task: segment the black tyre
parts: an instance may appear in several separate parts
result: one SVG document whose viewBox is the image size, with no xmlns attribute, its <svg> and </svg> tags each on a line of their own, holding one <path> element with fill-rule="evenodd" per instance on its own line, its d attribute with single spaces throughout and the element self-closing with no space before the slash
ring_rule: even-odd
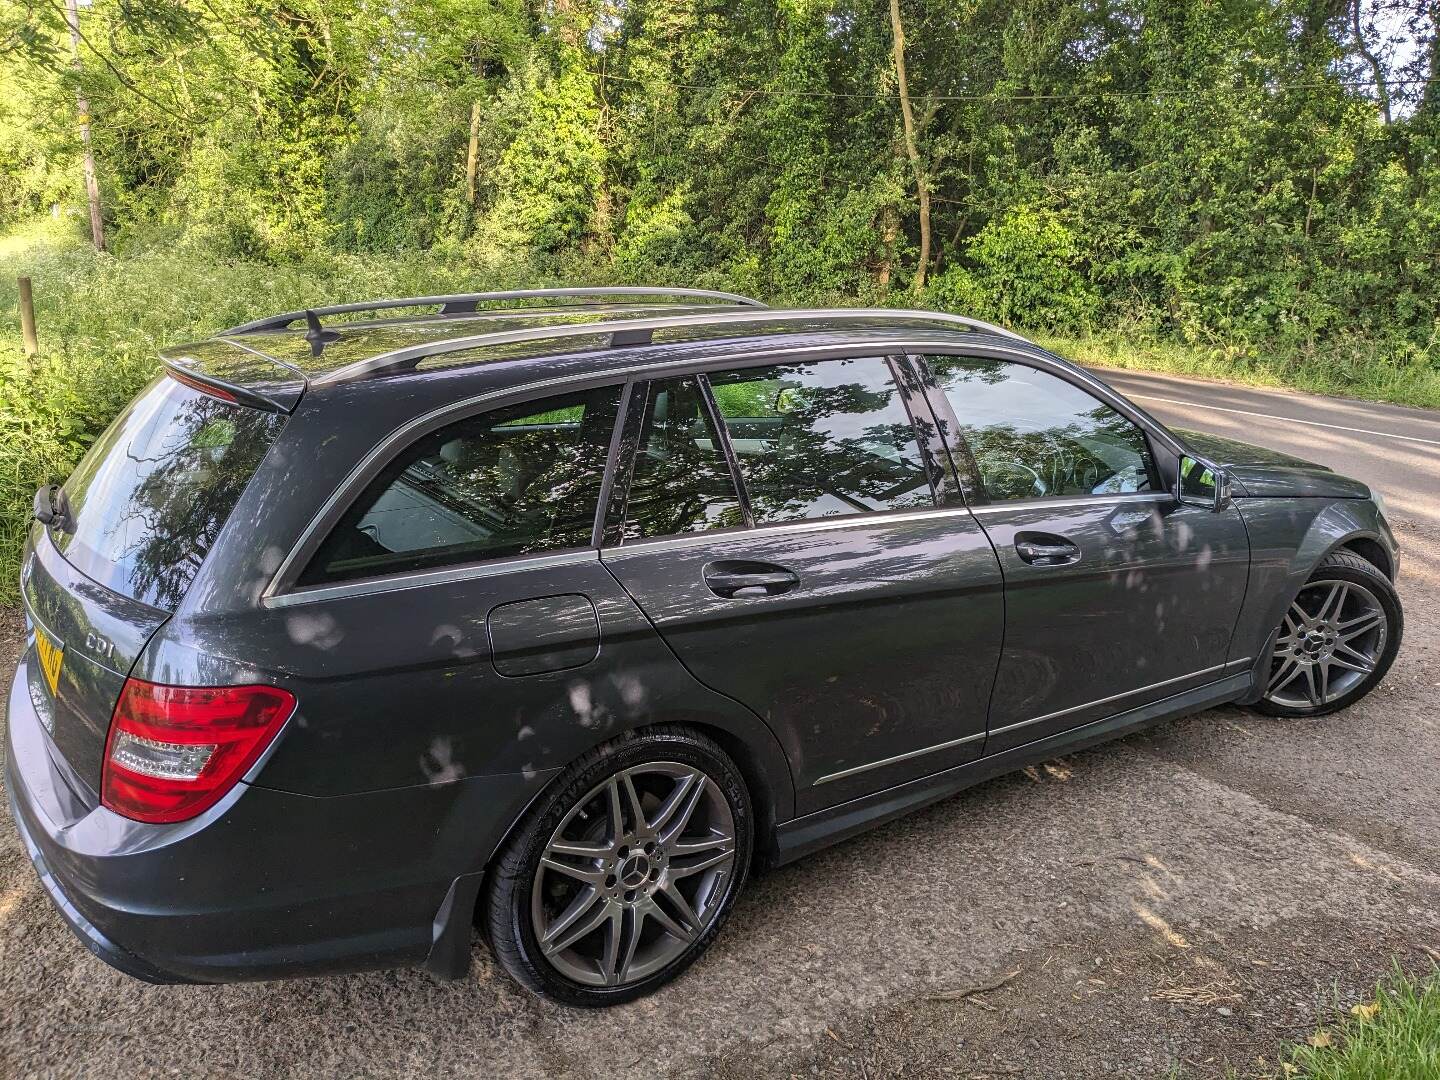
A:
<svg viewBox="0 0 1440 1080">
<path fill-rule="evenodd" d="M 1399 598 L 1390 580 L 1370 562 L 1346 550 L 1333 553 L 1320 564 L 1284 615 L 1274 648 L 1265 695 L 1254 708 L 1269 715 L 1293 717 L 1324 715 L 1345 708 L 1364 697 L 1386 674 L 1398 650 L 1403 632 L 1403 614 Z"/>
<path fill-rule="evenodd" d="M 572 764 L 532 807 L 494 861 L 477 917 L 499 963 L 520 983 L 537 994 L 570 1006 L 597 1007 L 627 1002 L 654 991 L 693 963 L 719 932 L 746 880 L 753 843 L 753 817 L 750 799 L 739 770 L 717 742 L 689 728 L 666 726 L 626 735 L 591 751 Z"/>
</svg>

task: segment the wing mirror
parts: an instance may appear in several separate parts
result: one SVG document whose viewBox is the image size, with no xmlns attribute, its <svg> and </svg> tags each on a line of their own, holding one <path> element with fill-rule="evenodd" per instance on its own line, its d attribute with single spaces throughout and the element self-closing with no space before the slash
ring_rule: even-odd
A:
<svg viewBox="0 0 1440 1080">
<path fill-rule="evenodd" d="M 1230 479 L 1226 471 L 1201 459 L 1186 455 L 1181 455 L 1175 493 L 1176 500 L 1183 504 L 1201 506 L 1218 513 L 1227 508 L 1231 501 Z"/>
</svg>

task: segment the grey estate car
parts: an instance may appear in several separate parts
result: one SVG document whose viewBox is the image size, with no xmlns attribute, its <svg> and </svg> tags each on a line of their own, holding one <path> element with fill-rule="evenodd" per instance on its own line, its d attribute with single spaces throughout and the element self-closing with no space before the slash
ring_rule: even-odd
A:
<svg viewBox="0 0 1440 1080">
<path fill-rule="evenodd" d="M 123 971 L 154 982 L 214 982 L 414 964 L 451 979 L 466 973 L 476 926 L 502 965 L 529 989 L 575 1006 L 616 1003 L 649 992 L 684 969 L 714 939 L 753 867 L 780 864 L 997 774 L 1204 707 L 1237 701 L 1283 717 L 1326 714 L 1366 695 L 1390 666 L 1402 635 L 1394 540 L 1379 497 L 1355 479 L 1246 445 L 1167 429 L 1095 378 L 1009 331 L 973 319 L 910 310 L 771 310 L 741 296 L 700 291 L 611 287 L 413 298 L 276 315 L 166 353 L 164 370 L 100 439 L 66 485 L 39 491 L 21 581 L 31 638 L 10 690 L 6 784 L 18 828 L 47 892 L 89 949 Z"/>
</svg>

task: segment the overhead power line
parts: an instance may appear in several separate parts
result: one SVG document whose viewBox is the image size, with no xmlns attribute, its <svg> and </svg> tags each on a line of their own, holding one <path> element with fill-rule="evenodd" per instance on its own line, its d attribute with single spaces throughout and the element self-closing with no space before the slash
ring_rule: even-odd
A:
<svg viewBox="0 0 1440 1080">
<path fill-rule="evenodd" d="M 1374 78 L 1329 80 L 1303 83 L 1253 83 L 1242 86 L 1223 84 L 1202 88 L 1156 88 L 1137 90 L 1102 89 L 1064 93 L 1010 93 L 933 94 L 921 95 L 928 101 L 980 102 L 1086 100 L 1098 98 L 1140 98 L 1194 96 L 1212 96 L 1218 92 L 1263 91 L 1291 91 L 1372 87 L 1376 85 Z M 747 96 L 792 96 L 822 99 L 867 100 L 890 100 L 894 94 L 879 91 L 838 93 L 787 88 L 752 87 L 680 83 L 669 83 L 670 88 L 691 91 L 715 91 Z M 602 71 L 589 71 L 592 75 L 608 80 L 650 86 L 652 82 Z M 1386 81 L 1388 87 L 1423 86 L 1430 82 L 1430 78 L 1399 78 Z"/>
</svg>

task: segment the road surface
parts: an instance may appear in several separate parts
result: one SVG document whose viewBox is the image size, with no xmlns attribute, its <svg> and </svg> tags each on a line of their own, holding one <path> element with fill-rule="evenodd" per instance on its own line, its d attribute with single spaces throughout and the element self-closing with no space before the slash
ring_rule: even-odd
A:
<svg viewBox="0 0 1440 1080">
<path fill-rule="evenodd" d="M 1094 369 L 1094 373 L 1168 426 L 1202 430 L 1255 443 L 1322 464 L 1367 482 L 1380 491 L 1396 517 L 1440 528 L 1440 415 L 1431 410 L 1306 395 L 1114 369 Z"/>
<path fill-rule="evenodd" d="M 0 829 L 0 1075 L 287 1077 L 888 1077 L 893 1076 L 1212 1077 L 1273 1072 L 1279 1044 L 1307 1037 L 1337 998 L 1342 1008 L 1361 1000 L 1393 961 L 1419 972 L 1440 956 L 1440 615 L 1440 421 L 1421 412 L 1116 372 L 1106 377 L 1167 422 L 1241 437 L 1324 462 L 1380 485 L 1400 519 L 1407 640 L 1388 680 L 1348 712 L 1314 722 L 1276 721 L 1231 708 L 1216 710 L 987 784 L 756 881 L 713 950 L 677 983 L 646 1000 L 609 1012 L 572 1012 L 537 1002 L 497 974 L 478 941 L 469 979 L 441 985 L 412 970 L 240 987 L 148 987 L 109 970 L 80 947 L 44 898 L 8 821 Z M 0 662 L 10 663 L 20 634 L 13 614 L 0 627 Z"/>
</svg>

